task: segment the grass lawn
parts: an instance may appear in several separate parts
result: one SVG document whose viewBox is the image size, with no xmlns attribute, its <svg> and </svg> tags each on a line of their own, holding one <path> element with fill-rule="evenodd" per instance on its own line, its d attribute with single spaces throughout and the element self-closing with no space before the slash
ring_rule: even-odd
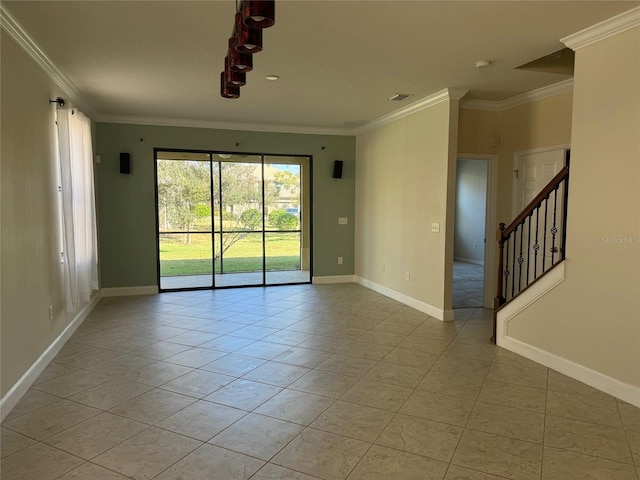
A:
<svg viewBox="0 0 640 480">
<path fill-rule="evenodd" d="M 212 253 L 211 236 L 207 234 L 192 234 L 190 243 L 186 242 L 182 234 L 161 235 L 160 242 L 160 264 L 161 276 L 212 274 Z M 253 233 L 247 235 L 224 252 L 223 261 L 224 273 L 234 273 L 258 271 L 262 271 L 262 233 Z M 266 239 L 267 271 L 288 270 L 300 270 L 300 246 L 299 233 L 266 233 Z M 216 262 L 216 273 L 220 273 L 220 263 L 219 258 Z"/>
</svg>

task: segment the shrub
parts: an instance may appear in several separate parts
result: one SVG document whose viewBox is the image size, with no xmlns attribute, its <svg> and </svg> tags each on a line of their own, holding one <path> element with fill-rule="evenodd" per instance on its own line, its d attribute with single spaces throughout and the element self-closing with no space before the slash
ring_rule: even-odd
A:
<svg viewBox="0 0 640 480">
<path fill-rule="evenodd" d="M 294 229 L 298 224 L 298 218 L 294 215 L 283 210 L 279 209 L 274 211 L 270 213 L 269 218 L 270 224 L 281 230 Z"/>
<path fill-rule="evenodd" d="M 240 219 L 243 225 L 248 228 L 252 229 L 261 224 L 262 216 L 261 212 L 255 209 L 247 209 L 241 214 Z"/>
<path fill-rule="evenodd" d="M 225 210 L 223 210 L 222 215 L 222 219 L 226 221 L 234 221 L 238 218 L 237 217 L 233 212 Z"/>
<path fill-rule="evenodd" d="M 206 204 L 200 203 L 195 206 L 195 213 L 196 217 L 201 218 L 203 218 L 211 216 L 211 208 L 210 206 Z"/>
</svg>

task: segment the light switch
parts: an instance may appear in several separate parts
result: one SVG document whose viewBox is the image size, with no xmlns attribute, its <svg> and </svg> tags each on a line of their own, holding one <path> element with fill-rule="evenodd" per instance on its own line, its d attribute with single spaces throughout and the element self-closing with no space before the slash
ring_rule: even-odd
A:
<svg viewBox="0 0 640 480">
<path fill-rule="evenodd" d="M 339 217 L 338 220 L 338 224 L 342 225 L 346 225 L 348 224 L 348 220 L 347 217 Z"/>
<path fill-rule="evenodd" d="M 434 233 L 439 233 L 440 231 L 440 224 L 438 223 L 432 223 L 432 230 L 430 230 Z"/>
</svg>

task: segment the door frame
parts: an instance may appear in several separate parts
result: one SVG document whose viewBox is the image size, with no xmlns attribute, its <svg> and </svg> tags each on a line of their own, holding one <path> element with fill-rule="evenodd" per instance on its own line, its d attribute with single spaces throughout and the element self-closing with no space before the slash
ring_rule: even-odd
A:
<svg viewBox="0 0 640 480">
<path fill-rule="evenodd" d="M 157 286 L 159 292 L 206 290 L 211 290 L 233 288 L 265 287 L 309 284 L 313 283 L 314 256 L 313 213 L 313 154 L 291 153 L 241 152 L 210 149 L 166 148 L 153 147 L 153 153 L 155 212 L 155 246 Z M 222 286 L 216 286 L 215 279 L 215 265 L 213 265 L 212 280 L 212 285 L 203 287 L 173 288 L 161 288 L 160 249 L 159 227 L 160 221 L 158 214 L 158 175 L 157 168 L 158 152 L 209 154 L 209 163 L 214 164 L 213 156 L 217 154 L 245 156 L 261 156 L 261 168 L 264 169 L 264 157 L 304 157 L 308 159 L 308 203 L 304 209 L 308 215 L 309 221 L 308 225 L 309 247 L 309 280 L 304 282 L 270 284 L 266 283 L 265 259 L 263 256 L 263 283 L 254 285 Z M 301 247 L 304 238 L 301 232 Z M 305 203 L 301 195 L 301 206 Z M 301 268 L 303 263 L 301 250 Z M 304 225 L 300 224 L 301 230 Z M 213 189 L 213 178 L 211 186 Z M 215 233 L 212 231 L 212 238 Z"/>
<path fill-rule="evenodd" d="M 485 232 L 484 253 L 483 308 L 493 308 L 494 297 L 496 293 L 495 276 L 497 252 L 497 245 L 494 240 L 497 226 L 497 188 L 498 158 L 498 154 L 481 154 L 457 153 L 456 162 L 461 159 L 472 160 L 487 160 L 487 179 L 485 213 Z M 457 178 L 457 168 L 456 170 L 456 180 Z"/>
</svg>

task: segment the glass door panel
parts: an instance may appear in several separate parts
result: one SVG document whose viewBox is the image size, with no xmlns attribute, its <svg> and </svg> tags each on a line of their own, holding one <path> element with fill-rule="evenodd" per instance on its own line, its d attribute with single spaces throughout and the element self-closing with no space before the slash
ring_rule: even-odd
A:
<svg viewBox="0 0 640 480">
<path fill-rule="evenodd" d="M 251 233 L 246 233 L 236 239 L 232 244 L 230 243 L 221 258 L 220 267 L 219 271 L 216 271 L 216 277 L 215 282 L 218 287 L 257 285 L 263 285 L 263 241 L 262 232 L 255 232 Z"/>
<path fill-rule="evenodd" d="M 305 282 L 309 281 L 308 272 L 301 270 L 301 236 L 300 232 L 265 232 L 265 253 L 266 283 L 272 285 Z"/>
<path fill-rule="evenodd" d="M 219 240 L 219 268 L 216 272 L 215 286 L 233 286 L 260 285 L 264 284 L 263 271 L 264 248 L 263 243 L 263 197 L 262 160 L 260 156 L 242 156 L 232 155 L 227 158 L 220 157 L 218 161 L 218 180 L 214 184 L 214 192 L 218 194 L 221 214 L 220 228 L 216 233 Z"/>
<path fill-rule="evenodd" d="M 269 191 L 270 195 L 265 194 L 265 263 L 266 285 L 307 282 L 311 281 L 310 268 L 310 224 L 308 220 L 310 215 L 309 180 L 310 159 L 306 157 L 292 156 L 264 156 L 265 191 Z"/>
<path fill-rule="evenodd" d="M 157 152 L 157 206 L 160 289 L 212 287 L 213 262 L 211 235 L 212 227 L 210 158 L 208 154 L 181 152 Z"/>
</svg>

